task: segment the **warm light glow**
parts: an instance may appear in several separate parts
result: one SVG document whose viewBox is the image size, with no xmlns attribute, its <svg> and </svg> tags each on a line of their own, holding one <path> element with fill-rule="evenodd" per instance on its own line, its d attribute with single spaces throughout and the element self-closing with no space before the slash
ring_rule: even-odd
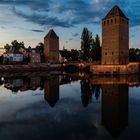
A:
<svg viewBox="0 0 140 140">
<path fill-rule="evenodd" d="M 79 67 L 84 67 L 85 66 L 82 62 L 81 64 L 80 62 Z"/>
</svg>

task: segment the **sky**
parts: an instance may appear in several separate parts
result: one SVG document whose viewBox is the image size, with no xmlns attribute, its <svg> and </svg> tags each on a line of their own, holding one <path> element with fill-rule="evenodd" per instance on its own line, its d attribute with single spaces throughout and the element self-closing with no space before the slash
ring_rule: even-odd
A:
<svg viewBox="0 0 140 140">
<path fill-rule="evenodd" d="M 3 47 L 6 43 L 10 43 L 14 40 L 23 41 L 26 47 L 30 46 L 34 47 L 40 42 L 44 42 L 44 37 L 50 29 L 54 29 L 54 30 L 59 37 L 60 50 L 64 47 L 67 49 L 80 49 L 80 44 L 81 40 L 80 40 L 83 27 L 87 27 L 92 33 L 94 38 L 97 33 L 102 41 L 101 20 L 109 11 L 114 5 L 118 5 L 129 19 L 130 30 L 129 28 L 130 34 L 129 47 L 139 48 L 140 46 L 139 35 L 140 37 L 140 0 L 0 0 L 0 47 Z"/>
</svg>

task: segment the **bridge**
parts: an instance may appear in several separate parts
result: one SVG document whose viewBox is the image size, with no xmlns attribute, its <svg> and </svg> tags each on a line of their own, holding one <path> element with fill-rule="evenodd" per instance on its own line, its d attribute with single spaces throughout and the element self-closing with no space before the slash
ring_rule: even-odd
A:
<svg viewBox="0 0 140 140">
<path fill-rule="evenodd" d="M 67 61 L 69 62 L 65 62 L 63 65 L 63 67 L 64 69 L 77 70 L 90 69 L 90 66 L 96 64 L 98 64 L 98 62 L 84 61 Z"/>
</svg>

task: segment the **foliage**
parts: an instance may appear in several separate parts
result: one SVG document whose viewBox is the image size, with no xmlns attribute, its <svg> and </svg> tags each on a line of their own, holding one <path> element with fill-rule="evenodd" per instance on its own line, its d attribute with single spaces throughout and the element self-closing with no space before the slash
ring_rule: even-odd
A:
<svg viewBox="0 0 140 140">
<path fill-rule="evenodd" d="M 90 56 L 91 60 L 95 61 L 100 60 L 101 60 L 101 50 L 100 39 L 98 35 L 96 35 L 95 39 L 92 39 L 92 42 Z"/>
<path fill-rule="evenodd" d="M 6 52 L 9 52 L 11 50 L 19 50 L 21 48 L 25 48 L 24 43 L 25 42 L 19 42 L 16 40 L 15 40 L 11 42 L 11 45 L 7 44 L 4 46 Z"/>
<path fill-rule="evenodd" d="M 73 61 L 77 61 L 79 58 L 79 54 L 78 50 L 74 49 L 72 49 L 70 53 L 71 59 Z"/>
<path fill-rule="evenodd" d="M 136 62 L 140 61 L 140 49 L 138 48 L 130 48 L 129 51 L 129 61 L 132 62 Z"/>
<path fill-rule="evenodd" d="M 101 60 L 101 48 L 100 39 L 98 35 L 97 34 L 95 38 L 92 37 L 92 33 L 88 31 L 89 30 L 85 27 L 84 27 L 81 37 L 81 59 L 86 60 L 90 60 L 94 61 Z"/>
<path fill-rule="evenodd" d="M 40 41 L 36 47 L 36 51 L 42 55 L 43 55 L 44 51 L 44 44 L 41 42 Z"/>
<path fill-rule="evenodd" d="M 81 39 L 81 56 L 83 60 L 88 60 L 90 55 L 90 50 L 92 39 L 92 33 L 85 27 L 84 27 L 82 32 Z"/>
</svg>

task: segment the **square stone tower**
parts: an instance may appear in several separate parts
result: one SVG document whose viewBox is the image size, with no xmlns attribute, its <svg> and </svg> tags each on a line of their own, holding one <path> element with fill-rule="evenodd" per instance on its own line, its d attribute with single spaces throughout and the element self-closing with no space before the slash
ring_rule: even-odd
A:
<svg viewBox="0 0 140 140">
<path fill-rule="evenodd" d="M 58 63 L 59 61 L 59 38 L 56 34 L 52 28 L 44 38 L 44 53 L 46 62 L 49 61 L 47 62 Z"/>
<path fill-rule="evenodd" d="M 118 6 L 114 6 L 109 12 L 102 20 L 102 58 L 101 62 L 103 65 L 108 64 L 112 64 L 116 65 L 127 64 L 129 63 L 129 20 L 124 14 Z"/>
</svg>

